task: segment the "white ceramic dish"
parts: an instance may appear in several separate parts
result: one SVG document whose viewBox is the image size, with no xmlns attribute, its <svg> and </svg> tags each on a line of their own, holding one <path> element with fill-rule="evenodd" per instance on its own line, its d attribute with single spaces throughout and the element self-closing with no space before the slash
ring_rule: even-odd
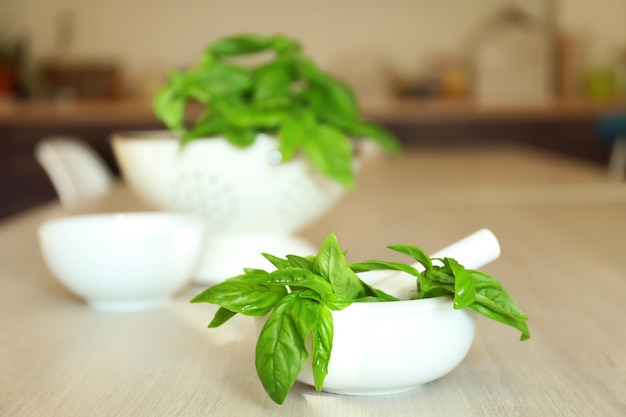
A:
<svg viewBox="0 0 626 417">
<path fill-rule="evenodd" d="M 234 147 L 223 138 L 212 138 L 193 141 L 182 149 L 176 137 L 166 132 L 131 132 L 117 134 L 112 139 L 112 146 L 125 181 L 139 197 L 156 209 L 188 212 L 202 217 L 210 234 L 202 261 L 195 275 L 198 281 L 211 285 L 242 272 L 243 267 L 267 268 L 271 265 L 259 254 L 266 251 L 279 256 L 291 253 L 314 254 L 315 248 L 292 234 L 316 220 L 328 210 L 345 191 L 340 185 L 314 171 L 304 159 L 299 158 L 280 164 L 275 159 L 279 145 L 275 139 L 266 135 L 259 135 L 253 145 L 245 148 Z"/>
<path fill-rule="evenodd" d="M 202 249 L 204 238 L 203 222 L 186 214 L 155 213 L 127 213 L 74 216 L 47 221 L 40 226 L 38 231 L 41 250 L 45 260 L 54 276 L 70 291 L 86 300 L 91 307 L 103 310 L 134 310 L 160 306 L 166 303 L 172 295 L 185 286 L 190 280 Z"/>
<path fill-rule="evenodd" d="M 475 332 L 475 313 L 469 309 L 455 310 L 449 297 L 431 299 L 378 303 L 356 303 L 341 311 L 333 312 L 334 326 L 334 336 L 328 375 L 325 380 L 323 391 L 347 395 L 383 395 L 407 391 L 446 375 L 459 365 L 467 354 L 472 344 Z M 313 385 L 313 378 L 309 364 L 298 377 L 299 382 Z"/>
</svg>

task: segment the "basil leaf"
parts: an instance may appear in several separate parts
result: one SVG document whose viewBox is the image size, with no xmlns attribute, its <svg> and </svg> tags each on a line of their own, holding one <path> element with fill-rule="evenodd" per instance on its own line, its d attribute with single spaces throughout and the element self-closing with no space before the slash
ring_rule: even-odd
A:
<svg viewBox="0 0 626 417">
<path fill-rule="evenodd" d="M 186 105 L 186 98 L 180 95 L 176 89 L 172 86 L 167 86 L 157 93 L 153 102 L 153 107 L 157 116 L 170 130 L 181 131 L 184 129 L 184 124 Z"/>
<path fill-rule="evenodd" d="M 258 67 L 254 73 L 254 77 L 253 102 L 262 102 L 274 99 L 285 95 L 289 92 L 291 85 L 291 81 L 290 68 L 287 61 L 282 60 L 268 63 L 262 66 Z"/>
<path fill-rule="evenodd" d="M 299 146 L 303 143 L 305 135 L 305 124 L 306 122 L 301 119 L 292 116 L 284 119 L 278 134 L 280 139 L 280 150 L 283 161 L 287 161 L 293 158 Z"/>
<path fill-rule="evenodd" d="M 237 313 L 227 309 L 223 307 L 220 307 L 214 316 L 214 317 L 207 327 L 211 328 L 215 328 L 220 326 L 236 315 Z"/>
<path fill-rule="evenodd" d="M 398 252 L 409 256 L 413 258 L 421 264 L 428 272 L 432 267 L 432 263 L 431 259 L 424 251 L 419 248 L 415 246 L 409 245 L 391 245 L 393 246 L 388 246 L 388 248 Z"/>
<path fill-rule="evenodd" d="M 218 305 L 231 311 L 250 316 L 264 316 L 287 294 L 287 290 L 283 287 L 269 285 L 257 284 L 246 282 L 246 278 L 261 275 L 254 273 L 228 279 L 200 293 L 191 300 L 192 303 L 206 302 Z"/>
<path fill-rule="evenodd" d="M 349 266 L 355 273 L 372 271 L 377 270 L 393 270 L 405 272 L 411 275 L 418 277 L 420 274 L 415 268 L 409 265 L 396 262 L 381 261 L 375 260 L 371 260 L 371 261 L 352 263 Z"/>
<path fill-rule="evenodd" d="M 264 271 L 242 275 L 229 279 L 216 286 L 223 286 L 227 283 L 236 287 L 237 285 L 262 286 L 275 286 L 279 288 L 284 288 L 285 286 L 306 288 L 314 290 L 323 297 L 333 291 L 331 284 L 324 278 L 308 270 L 289 266 L 268 273 Z M 216 292 L 224 292 L 224 289 L 220 289 Z M 204 292 L 211 292 L 213 287 Z"/>
<path fill-rule="evenodd" d="M 360 122 L 350 127 L 349 129 L 352 134 L 356 136 L 371 140 L 380 146 L 384 150 L 392 154 L 400 154 L 402 149 L 399 143 L 393 135 L 379 126 L 370 123 Z"/>
<path fill-rule="evenodd" d="M 274 109 L 270 110 L 258 109 L 255 106 L 239 102 L 236 100 L 232 99 L 222 101 L 214 107 L 226 121 L 230 128 L 256 130 L 273 130 L 278 129 L 286 115 L 286 111 L 282 109 Z"/>
<path fill-rule="evenodd" d="M 284 57 L 294 57 L 300 52 L 302 48 L 300 43 L 296 41 L 281 35 L 276 35 L 271 38 L 271 42 L 273 47 L 277 52 L 279 56 Z"/>
<path fill-rule="evenodd" d="M 530 337 L 530 333 L 525 320 L 507 315 L 503 314 L 499 311 L 495 311 L 487 305 L 477 302 L 469 306 L 469 308 L 486 317 L 510 326 L 517 329 L 521 332 L 520 341 L 528 340 Z"/>
<path fill-rule="evenodd" d="M 476 297 L 476 302 L 486 306 L 495 311 L 497 311 L 503 314 L 523 320 L 527 320 L 528 318 L 505 291 L 489 288 L 478 290 Z"/>
<path fill-rule="evenodd" d="M 314 124 L 307 129 L 302 144 L 305 155 L 310 164 L 320 172 L 337 181 L 347 188 L 353 188 L 356 182 L 353 163 L 353 152 L 348 138 L 340 131 L 326 125 Z"/>
<path fill-rule="evenodd" d="M 309 83 L 309 88 L 305 90 L 304 94 L 309 104 L 323 120 L 329 121 L 339 127 L 346 127 L 355 123 L 358 119 L 358 106 L 352 90 L 344 83 L 338 79 L 320 70 L 314 62 L 308 59 L 301 59 L 296 62 L 296 72 Z"/>
<path fill-rule="evenodd" d="M 423 272 L 422 275 L 423 277 L 432 281 L 439 282 L 444 284 L 455 283 L 455 277 L 450 269 L 437 266 L 433 266 L 433 268 Z"/>
<path fill-rule="evenodd" d="M 225 128 L 225 124 L 222 118 L 214 117 L 212 119 L 201 123 L 197 123 L 189 130 L 183 135 L 181 142 L 183 146 L 192 141 L 196 139 L 212 137 L 223 136 Z"/>
<path fill-rule="evenodd" d="M 431 298 L 448 295 L 453 296 L 455 292 L 454 288 L 454 284 L 445 284 L 435 281 L 425 279 L 419 280 L 419 281 L 417 296 L 418 299 Z"/>
<path fill-rule="evenodd" d="M 250 285 L 261 285 L 278 286 L 282 287 L 286 286 L 307 288 L 315 291 L 322 296 L 325 296 L 333 291 L 331 284 L 324 278 L 308 270 L 295 267 L 288 266 L 268 273 L 260 270 L 261 273 L 248 274 L 229 279 L 225 281 L 237 285 L 238 282 Z"/>
<path fill-rule="evenodd" d="M 314 380 L 314 385 L 317 391 L 321 391 L 323 387 L 324 381 L 328 373 L 328 366 L 330 359 L 334 334 L 333 315 L 327 308 L 320 306 L 317 312 L 317 318 L 312 335 L 312 345 L 313 349 L 312 356 L 312 368 Z"/>
<path fill-rule="evenodd" d="M 334 97 L 331 95 L 338 92 L 326 89 L 322 87 L 311 87 L 301 93 L 306 101 L 308 107 L 313 109 L 319 120 L 338 129 L 344 130 L 349 129 L 352 124 L 358 121 L 356 113 L 356 105 L 353 106 L 351 103 L 344 103 L 337 100 L 343 97 Z"/>
<path fill-rule="evenodd" d="M 333 292 L 349 299 L 354 299 L 363 291 L 363 287 L 359 278 L 350 268 L 347 263 L 344 254 L 341 249 L 334 233 L 330 233 L 322 244 L 316 257 L 315 264 L 321 275 L 329 281 L 332 286 Z"/>
<path fill-rule="evenodd" d="M 268 274 L 268 272 L 264 270 L 257 268 L 243 268 L 244 273 L 247 274 Z"/>
<path fill-rule="evenodd" d="M 267 253 L 262 253 L 261 255 L 266 259 L 272 263 L 277 269 L 283 269 L 292 266 L 290 262 L 286 260 Z"/>
<path fill-rule="evenodd" d="M 318 272 L 315 266 L 314 260 L 307 259 L 307 258 L 294 255 L 287 255 L 287 259 L 290 265 L 294 267 L 305 269 L 312 272 L 317 274 Z"/>
<path fill-rule="evenodd" d="M 233 56 L 246 54 L 257 53 L 267 49 L 271 46 L 273 41 L 272 39 L 250 34 L 244 34 L 222 38 L 214 42 L 210 47 L 205 50 L 205 53 L 216 57 Z"/>
<path fill-rule="evenodd" d="M 482 272 L 474 270 L 468 270 L 468 273 L 473 277 L 471 278 L 475 281 L 477 290 L 485 288 L 489 288 L 498 289 L 502 290 L 502 285 L 496 280 L 490 276 Z"/>
<path fill-rule="evenodd" d="M 307 298 L 315 301 L 320 303 L 324 302 L 320 294 L 315 291 L 311 289 L 298 289 L 296 290 L 301 298 Z"/>
<path fill-rule="evenodd" d="M 422 272 L 418 281 L 417 290 L 418 294 L 418 298 L 429 298 L 448 294 L 453 295 L 455 294 L 454 285 L 455 281 L 455 277 L 453 276 L 451 271 L 446 272 L 447 267 L 433 266 L 432 269 L 428 269 Z"/>
<path fill-rule="evenodd" d="M 253 85 L 253 76 L 249 70 L 226 62 L 215 62 L 208 66 L 198 68 L 187 74 L 183 84 L 179 84 L 180 88 L 189 96 L 201 102 L 206 103 L 215 99 L 231 96 L 250 91 Z"/>
<path fill-rule="evenodd" d="M 330 283 L 321 276 L 302 268 L 292 267 L 274 271 L 270 274 L 269 279 L 267 283 L 286 285 L 293 287 L 302 287 L 314 290 L 323 297 L 333 292 L 333 288 Z"/>
<path fill-rule="evenodd" d="M 367 295 L 366 296 L 360 297 L 354 300 L 355 303 L 376 302 L 378 302 L 399 301 L 399 299 L 394 299 L 386 300 L 380 297 Z"/>
<path fill-rule="evenodd" d="M 352 299 L 347 298 L 335 293 L 331 293 L 326 296 L 322 301 L 324 305 L 328 307 L 329 309 L 337 311 L 342 310 L 348 307 L 353 303 Z"/>
<path fill-rule="evenodd" d="M 222 132 L 225 138 L 233 145 L 237 147 L 246 147 L 250 145 L 255 141 L 256 137 L 256 133 L 252 130 L 244 130 L 234 129 L 230 128 Z"/>
<path fill-rule="evenodd" d="M 282 404 L 302 369 L 308 357 L 306 346 L 306 339 L 316 322 L 316 314 L 311 305 L 314 301 L 300 297 L 298 292 L 293 292 L 283 298 L 269 316 L 259 335 L 256 347 L 255 363 L 257 372 L 264 388 L 272 400 L 279 404 Z"/>
<path fill-rule="evenodd" d="M 465 268 L 452 258 L 444 258 L 443 261 L 451 270 L 454 277 L 454 309 L 460 309 L 465 308 L 474 302 L 476 295 L 476 287 L 475 282 Z"/>
<path fill-rule="evenodd" d="M 302 341 L 305 342 L 313 329 L 318 319 L 319 311 L 324 308 L 318 301 L 306 296 L 302 297 L 302 292 L 295 291 L 291 294 L 297 295 L 298 298 L 294 299 L 293 302 L 289 301 L 289 305 L 285 311 L 291 318 L 296 325 L 296 328 Z M 306 292 L 310 292 L 308 289 Z"/>
<path fill-rule="evenodd" d="M 364 294 L 371 297 L 376 299 L 376 301 L 399 301 L 399 299 L 391 295 L 386 293 L 383 291 L 372 287 L 366 283 L 362 281 L 363 287 L 364 285 L 365 290 Z"/>
</svg>

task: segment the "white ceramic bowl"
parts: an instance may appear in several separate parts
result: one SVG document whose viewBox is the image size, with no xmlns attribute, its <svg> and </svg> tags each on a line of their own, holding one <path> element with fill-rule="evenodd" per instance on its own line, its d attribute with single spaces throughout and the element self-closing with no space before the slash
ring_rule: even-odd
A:
<svg viewBox="0 0 626 417">
<path fill-rule="evenodd" d="M 191 278 L 201 252 L 204 239 L 203 222 L 188 215 L 155 212 L 151 213 L 128 213 L 85 215 L 50 220 L 42 224 L 38 231 L 42 254 L 53 275 L 70 291 L 86 300 L 91 307 L 103 310 L 131 310 L 155 307 L 165 304 L 173 294 L 185 286 Z"/>
<path fill-rule="evenodd" d="M 196 140 L 181 148 L 178 138 L 168 132 L 132 132 L 115 134 L 112 139 L 113 150 L 124 179 L 133 192 L 154 208 L 192 213 L 204 218 L 209 236 L 206 252 L 196 276 L 198 281 L 212 285 L 226 278 L 240 273 L 243 267 L 265 268 L 270 266 L 260 253 L 264 251 L 280 256 L 290 253 L 314 253 L 316 249 L 291 234 L 320 218 L 345 192 L 339 184 L 319 174 L 301 157 L 281 164 L 274 160 L 278 149 L 278 142 L 270 136 L 259 135 L 253 145 L 245 148 L 234 147 L 223 138 L 215 138 Z"/>
<path fill-rule="evenodd" d="M 464 359 L 472 344 L 475 332 L 475 314 L 469 309 L 454 310 L 451 298 L 442 297 L 430 299 L 377 303 L 356 303 L 341 311 L 333 312 L 334 326 L 334 336 L 328 375 L 325 380 L 323 391 L 347 395 L 382 395 L 406 391 L 435 380 L 449 373 Z M 304 383 L 313 385 L 313 378 L 309 364 L 297 378 Z"/>
</svg>

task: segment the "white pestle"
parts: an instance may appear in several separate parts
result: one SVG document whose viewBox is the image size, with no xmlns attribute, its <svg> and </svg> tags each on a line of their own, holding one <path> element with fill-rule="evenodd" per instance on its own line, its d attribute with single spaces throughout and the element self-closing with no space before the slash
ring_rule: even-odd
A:
<svg viewBox="0 0 626 417">
<path fill-rule="evenodd" d="M 432 255 L 431 258 L 442 258 L 446 257 L 455 259 L 467 269 L 477 269 L 497 259 L 500 255 L 500 246 L 496 237 L 489 229 L 481 229 Z M 415 277 L 404 272 L 397 272 L 373 283 L 374 287 L 401 299 L 406 299 L 415 295 L 416 287 Z M 421 272 L 425 269 L 418 263 L 411 265 Z"/>
</svg>

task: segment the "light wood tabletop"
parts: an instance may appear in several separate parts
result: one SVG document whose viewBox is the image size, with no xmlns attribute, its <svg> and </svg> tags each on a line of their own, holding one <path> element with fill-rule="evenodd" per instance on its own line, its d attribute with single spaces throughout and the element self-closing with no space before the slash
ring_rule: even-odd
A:
<svg viewBox="0 0 626 417">
<path fill-rule="evenodd" d="M 520 343 L 518 331 L 478 316 L 475 341 L 467 357 L 454 371 L 438 380 L 408 392 L 385 396 L 359 397 L 320 393 L 297 382 L 283 405 L 274 404 L 264 392 L 254 370 L 255 337 L 252 319 L 241 317 L 219 329 L 206 329 L 215 307 L 188 303 L 203 287 L 193 284 L 177 295 L 167 308 L 113 314 L 92 310 L 65 289 L 50 275 L 39 251 L 36 230 L 41 221 L 70 214 L 54 202 L 0 223 L 0 416 L 32 416 L 374 416 L 540 416 L 623 417 L 626 413 L 626 184 L 606 181 L 604 169 L 526 148 L 501 144 L 496 146 L 408 150 L 400 159 L 374 156 L 363 164 L 358 188 L 345 196 L 330 213 L 300 233 L 316 246 L 333 230 L 352 261 L 376 258 L 397 259 L 385 246 L 393 244 L 416 244 L 431 253 L 482 227 L 490 228 L 500 240 L 502 257 L 482 269 L 499 280 L 530 318 L 531 340 Z M 121 185 L 107 199 L 86 204 L 82 212 L 140 209 L 128 190 Z"/>
</svg>

